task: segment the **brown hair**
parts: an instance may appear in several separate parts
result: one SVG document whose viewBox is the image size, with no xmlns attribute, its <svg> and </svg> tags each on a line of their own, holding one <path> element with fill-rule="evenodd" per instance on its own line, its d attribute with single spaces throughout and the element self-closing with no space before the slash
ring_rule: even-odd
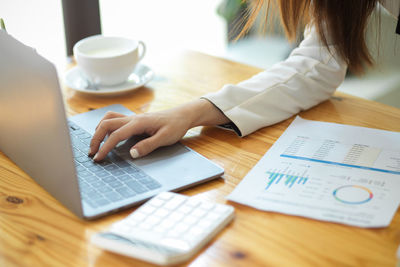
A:
<svg viewBox="0 0 400 267">
<path fill-rule="evenodd" d="M 327 39 L 329 38 L 339 54 L 345 61 L 348 65 L 349 70 L 355 73 L 363 73 L 363 64 L 372 65 L 373 61 L 367 47 L 365 39 L 365 35 L 368 19 L 377 4 L 378 0 L 274 0 L 243 0 L 248 2 L 248 17 L 240 36 L 247 32 L 256 20 L 256 18 L 265 7 L 266 9 L 266 23 L 268 19 L 269 7 L 278 8 L 282 25 L 289 40 L 294 40 L 297 36 L 299 28 L 307 24 L 313 24 L 323 44 L 329 48 Z"/>
</svg>

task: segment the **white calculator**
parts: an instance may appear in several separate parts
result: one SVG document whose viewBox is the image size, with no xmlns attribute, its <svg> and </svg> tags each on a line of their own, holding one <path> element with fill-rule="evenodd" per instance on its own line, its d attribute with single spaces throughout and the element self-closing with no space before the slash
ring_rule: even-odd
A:
<svg viewBox="0 0 400 267">
<path fill-rule="evenodd" d="M 93 235 L 91 241 L 96 245 L 104 249 L 117 253 L 162 265 L 176 264 L 187 260 L 191 257 L 209 241 L 233 219 L 234 215 L 234 210 L 232 206 L 201 201 L 194 198 L 171 192 L 163 192 L 148 201 L 126 218 L 111 225 L 109 231 L 98 233 Z"/>
</svg>

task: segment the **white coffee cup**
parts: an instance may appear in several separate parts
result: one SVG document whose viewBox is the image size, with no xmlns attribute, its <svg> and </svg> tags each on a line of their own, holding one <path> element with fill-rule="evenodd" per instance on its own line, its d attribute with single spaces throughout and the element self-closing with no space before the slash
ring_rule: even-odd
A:
<svg viewBox="0 0 400 267">
<path fill-rule="evenodd" d="M 81 40 L 74 45 L 73 50 L 76 62 L 91 83 L 96 85 L 111 86 L 120 84 L 126 81 L 140 60 L 144 57 L 146 50 L 146 46 L 142 41 L 119 37 L 109 37 L 101 35 L 95 35 Z"/>
</svg>

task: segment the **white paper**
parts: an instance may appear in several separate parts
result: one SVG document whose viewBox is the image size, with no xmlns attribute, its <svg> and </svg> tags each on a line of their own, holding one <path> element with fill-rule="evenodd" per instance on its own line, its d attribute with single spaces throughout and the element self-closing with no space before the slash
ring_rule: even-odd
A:
<svg viewBox="0 0 400 267">
<path fill-rule="evenodd" d="M 383 227 L 389 225 L 392 218 L 396 211 L 400 201 L 400 133 L 360 127 L 305 120 L 297 117 L 282 135 L 227 198 L 227 199 L 263 210 L 276 212 L 362 227 Z"/>
</svg>

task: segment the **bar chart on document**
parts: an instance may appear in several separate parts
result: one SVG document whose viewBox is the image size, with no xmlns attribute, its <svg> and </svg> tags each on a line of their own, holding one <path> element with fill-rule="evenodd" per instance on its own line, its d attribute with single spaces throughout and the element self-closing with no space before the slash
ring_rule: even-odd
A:
<svg viewBox="0 0 400 267">
<path fill-rule="evenodd" d="M 382 145 L 378 142 L 368 142 L 355 137 L 345 138 L 334 132 L 330 135 L 313 134 L 313 128 L 309 124 L 306 128 L 300 127 L 299 131 L 289 131 L 279 139 L 276 143 L 248 174 L 234 191 L 228 199 L 252 206 L 264 210 L 273 211 L 323 220 L 343 223 L 365 227 L 380 227 L 389 223 L 400 201 L 400 149 Z M 252 191 L 251 197 L 245 197 L 245 192 Z M 298 134 L 307 128 L 307 134 Z"/>
<path fill-rule="evenodd" d="M 272 207 L 275 203 L 279 205 L 292 206 L 293 209 L 299 209 L 302 203 L 310 209 L 320 210 L 322 206 L 326 205 L 330 207 L 323 215 L 328 219 L 343 219 L 345 215 L 351 220 L 367 222 L 372 216 L 361 211 L 367 209 L 379 210 L 382 207 L 383 201 L 389 192 L 388 183 L 381 179 L 374 179 L 369 176 L 349 175 L 348 171 L 345 173 L 337 172 L 330 174 L 328 172 L 321 176 L 319 168 L 315 166 L 297 162 L 283 161 L 280 166 L 280 169 L 274 168 L 267 169 L 264 173 L 264 179 L 263 190 L 256 196 L 260 200 L 268 200 Z"/>
<path fill-rule="evenodd" d="M 372 179 L 382 173 L 391 173 L 399 175 L 400 180 L 400 169 L 394 168 L 386 168 L 389 166 L 374 166 L 374 163 L 378 163 L 379 156 L 388 156 L 388 159 L 400 158 L 388 153 L 382 153 L 382 149 L 374 148 L 358 144 L 342 144 L 337 141 L 312 139 L 301 136 L 297 136 L 294 140 L 281 155 L 281 169 L 269 169 L 265 172 L 266 178 L 266 182 L 265 191 L 295 194 L 306 199 L 312 199 L 317 201 L 326 200 L 330 200 L 335 204 L 357 205 L 369 203 L 374 197 L 374 202 L 379 205 L 379 199 L 384 199 L 385 194 L 388 190 L 385 186 L 385 182 L 380 179 Z M 351 168 L 376 172 L 376 175 L 366 174 L 363 176 L 356 170 L 352 176 Z M 320 178 L 320 174 L 321 168 L 318 168 L 315 163 L 320 163 L 325 170 L 323 175 L 324 179 Z M 351 210 L 357 207 L 352 205 Z M 386 160 L 380 160 L 383 162 L 389 162 Z"/>
</svg>

